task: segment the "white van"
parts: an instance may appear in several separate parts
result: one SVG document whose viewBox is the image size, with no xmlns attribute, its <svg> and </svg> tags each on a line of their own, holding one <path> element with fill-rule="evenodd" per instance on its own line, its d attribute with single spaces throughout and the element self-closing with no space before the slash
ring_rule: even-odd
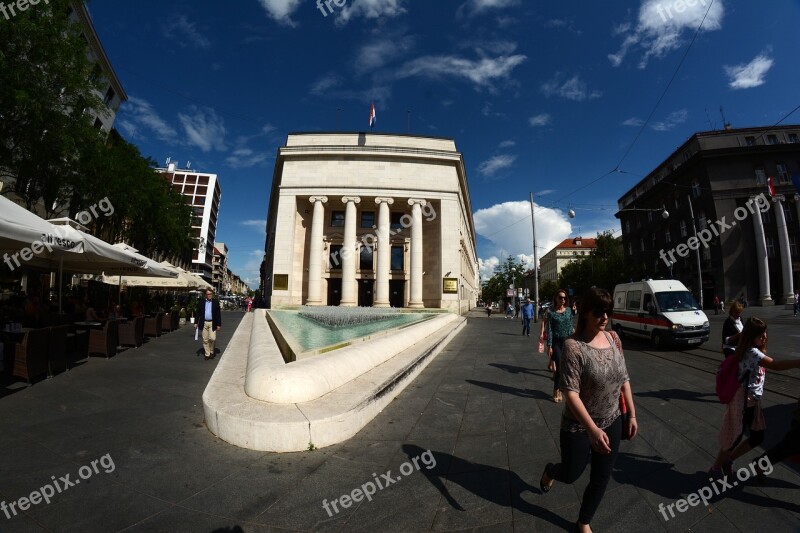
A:
<svg viewBox="0 0 800 533">
<path fill-rule="evenodd" d="M 648 338 L 658 347 L 665 344 L 686 345 L 699 345 L 709 340 L 710 331 L 708 318 L 685 286 L 678 280 L 645 280 L 617 285 L 614 290 L 613 329 L 620 335 L 628 334 Z"/>
</svg>

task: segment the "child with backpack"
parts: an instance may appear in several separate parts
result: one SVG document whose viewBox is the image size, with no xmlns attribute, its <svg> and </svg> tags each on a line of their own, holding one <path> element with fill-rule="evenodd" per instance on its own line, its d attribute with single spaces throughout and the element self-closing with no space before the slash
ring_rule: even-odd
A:
<svg viewBox="0 0 800 533">
<path fill-rule="evenodd" d="M 761 399 L 764 389 L 766 369 L 781 371 L 800 367 L 800 359 L 777 361 L 767 356 L 767 324 L 755 317 L 750 317 L 745 324 L 735 352 L 729 359 L 734 358 L 738 363 L 737 385 L 731 399 L 720 394 L 721 401 L 729 400 L 720 431 L 719 439 L 721 447 L 709 474 L 718 477 L 732 475 L 734 460 L 761 444 L 765 430 L 765 423 L 761 405 Z M 718 392 L 726 387 L 718 379 L 717 388 Z M 742 441 L 746 430 L 749 434 L 747 440 Z M 724 366 L 733 362 L 726 360 Z"/>
</svg>

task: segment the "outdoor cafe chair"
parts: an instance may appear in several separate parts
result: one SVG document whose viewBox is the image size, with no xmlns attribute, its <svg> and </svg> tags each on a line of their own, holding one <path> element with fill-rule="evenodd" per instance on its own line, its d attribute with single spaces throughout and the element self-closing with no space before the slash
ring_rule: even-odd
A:
<svg viewBox="0 0 800 533">
<path fill-rule="evenodd" d="M 13 376 L 27 380 L 29 384 L 36 378 L 47 375 L 48 371 L 47 359 L 48 351 L 48 343 L 49 329 L 46 328 L 28 330 L 24 335 L 22 341 L 15 345 L 15 351 Z"/>
<path fill-rule="evenodd" d="M 95 329 L 89 330 L 89 342 L 88 355 L 99 354 L 104 355 L 109 358 L 117 353 L 118 341 L 118 321 L 110 319 L 106 321 L 102 329 Z"/>
</svg>

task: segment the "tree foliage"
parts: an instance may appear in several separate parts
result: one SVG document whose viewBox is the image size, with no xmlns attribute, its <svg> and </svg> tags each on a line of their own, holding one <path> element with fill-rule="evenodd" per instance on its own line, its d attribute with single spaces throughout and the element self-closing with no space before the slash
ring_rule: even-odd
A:
<svg viewBox="0 0 800 533">
<path fill-rule="evenodd" d="M 143 158 L 136 147 L 126 142 L 114 131 L 108 136 L 93 126 L 94 116 L 109 112 L 100 97 L 103 80 L 99 67 L 94 64 L 80 25 L 72 23 L 67 16 L 71 2 L 67 0 L 50 0 L 17 12 L 11 20 L 0 22 L 0 178 L 7 184 L 2 191 L 4 195 L 14 194 L 23 200 L 29 210 L 43 209 L 46 219 L 67 210 L 71 218 L 107 197 L 114 208 L 113 216 L 95 218 L 90 225 L 96 235 L 110 242 L 125 241 L 146 255 L 162 252 L 187 258 L 190 250 L 191 209 L 163 176 L 153 172 L 154 161 Z"/>
<path fill-rule="evenodd" d="M 518 287 L 522 286 L 522 280 L 525 269 L 520 261 L 513 257 L 509 256 L 503 264 L 498 266 L 495 271 L 493 276 L 489 279 L 482 291 L 482 299 L 485 301 L 495 302 L 503 300 L 506 296 L 506 291 L 511 284 Z"/>
</svg>

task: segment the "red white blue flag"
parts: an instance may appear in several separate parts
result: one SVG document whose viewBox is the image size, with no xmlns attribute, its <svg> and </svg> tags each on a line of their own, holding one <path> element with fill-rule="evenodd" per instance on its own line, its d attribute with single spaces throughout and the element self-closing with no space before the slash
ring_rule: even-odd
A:
<svg viewBox="0 0 800 533">
<path fill-rule="evenodd" d="M 370 111 L 369 120 L 369 124 L 370 128 L 373 128 L 375 124 L 376 120 L 376 110 L 374 102 L 372 102 Z"/>
<path fill-rule="evenodd" d="M 775 188 L 773 183 L 773 179 L 770 175 L 767 179 L 767 184 L 770 196 L 774 198 L 776 193 Z"/>
</svg>

